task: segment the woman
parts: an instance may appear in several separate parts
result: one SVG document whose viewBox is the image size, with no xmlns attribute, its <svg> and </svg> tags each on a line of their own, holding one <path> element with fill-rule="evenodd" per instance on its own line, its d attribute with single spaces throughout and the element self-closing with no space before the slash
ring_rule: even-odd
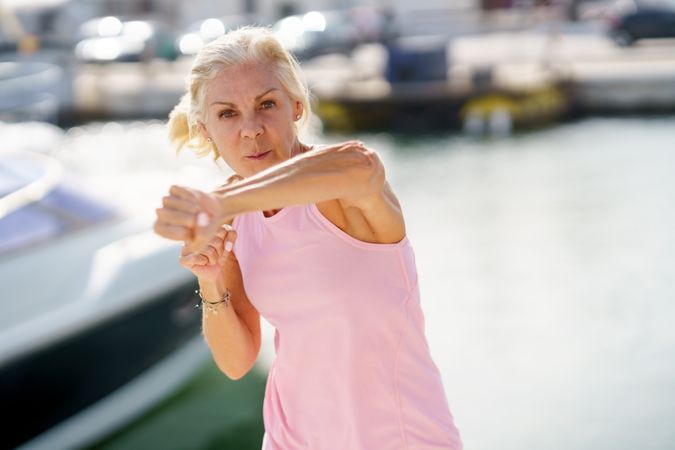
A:
<svg viewBox="0 0 675 450">
<path fill-rule="evenodd" d="M 298 129 L 310 114 L 308 95 L 297 64 L 265 27 L 235 30 L 204 47 L 196 57 L 188 79 L 188 91 L 169 117 L 170 136 L 179 149 L 187 144 L 200 152 L 222 158 L 235 172 L 226 185 L 211 194 L 173 185 L 158 211 L 154 231 L 166 238 L 185 241 L 179 261 L 197 276 L 203 303 L 203 330 L 216 364 L 230 379 L 240 379 L 254 366 L 260 347 L 260 314 L 275 326 L 275 358 L 268 377 L 264 401 L 264 450 L 401 450 L 462 449 L 460 437 L 450 412 L 438 369 L 431 358 L 426 340 L 413 250 L 406 233 L 400 205 L 386 180 L 384 168 L 376 152 L 357 142 L 311 148 L 298 140 Z"/>
</svg>

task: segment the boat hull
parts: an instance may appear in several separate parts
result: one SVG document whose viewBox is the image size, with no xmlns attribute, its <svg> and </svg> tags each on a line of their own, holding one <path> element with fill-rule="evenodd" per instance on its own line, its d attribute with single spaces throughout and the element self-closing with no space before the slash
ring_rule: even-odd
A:
<svg viewBox="0 0 675 450">
<path fill-rule="evenodd" d="M 5 420 L 2 448 L 12 448 L 23 444 L 98 402 L 151 368 L 200 334 L 202 314 L 194 307 L 196 282 L 188 282 L 148 300 L 66 338 L 51 343 L 46 347 L 13 359 L 0 367 L 0 395 L 5 410 L 13 412 Z"/>
</svg>

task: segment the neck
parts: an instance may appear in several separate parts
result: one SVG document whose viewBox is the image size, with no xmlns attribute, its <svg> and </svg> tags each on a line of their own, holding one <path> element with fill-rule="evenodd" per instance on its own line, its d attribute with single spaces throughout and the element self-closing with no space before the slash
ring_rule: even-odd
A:
<svg viewBox="0 0 675 450">
<path fill-rule="evenodd" d="M 293 157 L 299 154 L 304 153 L 310 149 L 310 147 L 303 144 L 298 141 L 297 140 L 293 146 L 291 153 L 291 157 Z"/>
</svg>

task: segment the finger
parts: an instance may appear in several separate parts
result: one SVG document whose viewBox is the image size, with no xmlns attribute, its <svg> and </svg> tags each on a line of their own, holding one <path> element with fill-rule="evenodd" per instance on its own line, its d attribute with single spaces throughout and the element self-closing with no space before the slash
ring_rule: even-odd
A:
<svg viewBox="0 0 675 450">
<path fill-rule="evenodd" d="M 196 191 L 192 189 L 183 186 L 175 185 L 171 185 L 169 192 L 171 195 L 187 201 L 194 201 L 196 198 Z"/>
<path fill-rule="evenodd" d="M 225 250 L 225 245 L 227 241 L 223 238 L 220 242 L 219 251 L 219 257 L 218 261 L 219 265 L 223 266 L 225 264 L 227 257 L 227 253 Z"/>
<path fill-rule="evenodd" d="M 224 239 L 227 232 L 227 230 L 222 229 L 218 229 L 212 237 L 206 242 L 204 247 L 198 246 L 194 239 L 185 242 L 185 253 L 193 252 L 198 253 L 202 253 L 209 245 L 217 248 L 222 245 L 221 241 Z"/>
<path fill-rule="evenodd" d="M 214 236 L 209 242 L 208 245 L 219 251 L 218 249 L 222 247 L 222 241 L 225 239 L 218 236 Z"/>
<path fill-rule="evenodd" d="M 217 248 L 211 245 L 210 245 L 201 253 L 204 255 L 208 258 L 208 264 L 211 265 L 216 264 L 218 261 L 218 252 Z"/>
<path fill-rule="evenodd" d="M 214 221 L 208 213 L 202 211 L 197 215 L 195 231 L 195 241 L 199 242 L 202 246 L 210 241 L 214 235 L 218 232 L 218 229 L 222 227 Z"/>
<path fill-rule="evenodd" d="M 221 225 L 221 227 L 224 231 L 226 233 L 222 236 L 225 236 L 227 232 L 228 233 L 232 233 L 232 232 L 236 233 L 236 231 L 234 227 L 230 224 L 226 224 L 228 223 Z"/>
<path fill-rule="evenodd" d="M 194 229 L 194 235 L 190 244 L 193 249 L 198 252 L 203 252 L 210 241 L 217 233 L 222 226 L 217 223 L 217 221 L 213 220 L 209 213 L 202 211 L 197 215 L 196 222 L 196 226 Z"/>
<path fill-rule="evenodd" d="M 361 141 L 355 140 L 351 140 L 338 144 L 338 146 L 343 147 L 363 146 L 363 144 Z"/>
<path fill-rule="evenodd" d="M 190 252 L 203 253 L 210 257 L 209 258 L 210 263 L 214 263 L 213 259 L 217 260 L 222 252 L 224 238 L 226 233 L 224 230 L 222 231 L 219 230 L 216 235 L 207 243 L 207 247 L 200 252 L 193 244 L 186 244 L 186 253 Z M 215 250 L 216 253 L 214 258 L 211 258 L 211 250 Z"/>
<path fill-rule="evenodd" d="M 178 210 L 197 214 L 196 213 L 199 211 L 199 206 L 193 202 L 178 197 L 172 196 L 164 196 L 162 199 L 162 205 L 170 209 Z"/>
<path fill-rule="evenodd" d="M 201 254 L 191 253 L 180 257 L 179 260 L 180 264 L 189 269 L 190 269 L 196 265 L 207 265 L 208 261 L 207 257 Z"/>
<path fill-rule="evenodd" d="M 192 233 L 187 229 L 185 227 L 168 224 L 158 221 L 153 225 L 153 231 L 157 234 L 165 238 L 173 240 L 177 240 L 188 241 L 193 239 Z"/>
<path fill-rule="evenodd" d="M 207 236 L 202 235 L 202 236 L 195 234 L 193 238 L 189 241 L 189 245 L 191 249 L 195 252 L 202 253 L 206 250 L 211 239 Z"/>
<path fill-rule="evenodd" d="M 216 249 L 216 251 L 219 258 L 222 255 L 224 251 L 224 247 L 225 237 L 223 236 L 222 238 L 220 237 L 215 238 L 211 241 L 209 245 Z"/>
<path fill-rule="evenodd" d="M 235 231 L 232 231 L 228 232 L 225 238 L 224 248 L 226 252 L 231 252 L 232 250 L 237 237 L 237 232 Z"/>
<path fill-rule="evenodd" d="M 224 227 L 219 227 L 216 231 L 216 232 L 215 236 L 220 240 L 224 239 L 228 232 L 229 232 L 228 228 Z M 216 239 L 215 237 L 214 240 Z"/>
<path fill-rule="evenodd" d="M 194 228 L 196 219 L 196 215 L 195 214 L 166 208 L 165 206 L 161 208 L 157 208 L 155 211 L 159 221 L 172 225 L 177 226 L 182 226 L 188 228 Z"/>
</svg>

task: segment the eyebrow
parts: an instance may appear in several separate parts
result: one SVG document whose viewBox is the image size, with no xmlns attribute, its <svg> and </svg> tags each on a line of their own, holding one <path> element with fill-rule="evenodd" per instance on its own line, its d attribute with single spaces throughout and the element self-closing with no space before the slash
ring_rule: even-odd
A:
<svg viewBox="0 0 675 450">
<path fill-rule="evenodd" d="M 235 107 L 237 106 L 233 103 L 222 101 L 213 101 L 210 106 L 219 105 L 225 105 Z M 277 91 L 280 89 L 276 88 L 271 88 L 266 91 L 256 96 L 255 99 L 257 101 L 269 93 L 273 91 Z"/>
</svg>

